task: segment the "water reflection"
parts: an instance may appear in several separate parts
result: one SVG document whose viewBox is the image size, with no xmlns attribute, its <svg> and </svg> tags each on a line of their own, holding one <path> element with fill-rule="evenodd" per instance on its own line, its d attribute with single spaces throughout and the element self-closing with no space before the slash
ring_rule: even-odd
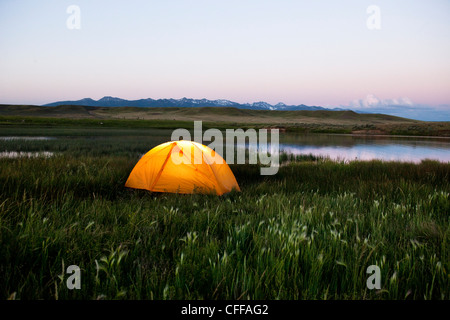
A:
<svg viewBox="0 0 450 320">
<path fill-rule="evenodd" d="M 50 140 L 56 139 L 57 138 L 53 137 L 35 136 L 8 136 L 4 137 L 0 137 L 0 140 L 8 141 L 15 140 L 35 141 Z"/>
<path fill-rule="evenodd" d="M 450 162 L 450 138 L 399 137 L 332 135 L 293 135 L 287 134 L 280 137 L 280 151 L 290 154 L 301 155 L 306 155 L 311 154 L 316 156 L 327 157 L 333 160 L 371 160 L 375 159 L 387 161 L 392 161 L 419 162 L 425 159 L 431 159 L 443 162 Z"/>
<path fill-rule="evenodd" d="M 0 158 L 12 158 L 10 159 L 16 158 L 20 158 L 24 157 L 28 158 L 39 157 L 43 157 L 48 158 L 54 155 L 54 154 L 55 153 L 46 151 L 40 152 L 27 152 L 7 151 L 3 151 L 5 152 L 0 152 Z"/>
</svg>

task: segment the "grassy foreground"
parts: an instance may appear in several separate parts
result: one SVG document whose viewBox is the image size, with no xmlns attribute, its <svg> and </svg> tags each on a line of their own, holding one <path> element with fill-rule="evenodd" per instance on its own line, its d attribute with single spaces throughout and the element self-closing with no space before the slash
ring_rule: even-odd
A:
<svg viewBox="0 0 450 320">
<path fill-rule="evenodd" d="M 450 165 L 426 160 L 420 164 L 371 162 L 338 163 L 327 161 L 302 161 L 285 166 L 274 176 L 260 177 L 258 167 L 249 165 L 231 166 L 243 192 L 219 197 L 202 195 L 153 194 L 124 188 L 124 183 L 137 159 L 122 155 L 108 156 L 72 156 L 62 154 L 49 158 L 0 159 L 0 298 L 31 299 L 336 299 L 450 299 L 450 234 L 449 219 Z M 66 268 L 73 264 L 81 267 L 81 290 L 68 290 Z M 381 290 L 369 290 L 366 285 L 369 265 L 378 265 L 381 270 Z"/>
</svg>

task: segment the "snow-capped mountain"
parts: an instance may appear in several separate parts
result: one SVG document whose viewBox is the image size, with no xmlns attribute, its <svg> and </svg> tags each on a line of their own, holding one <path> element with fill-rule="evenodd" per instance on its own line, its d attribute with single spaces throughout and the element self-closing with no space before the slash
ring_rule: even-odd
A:
<svg viewBox="0 0 450 320">
<path fill-rule="evenodd" d="M 44 105 L 45 106 L 74 105 L 101 107 L 232 107 L 244 109 L 267 110 L 331 110 L 322 107 L 301 105 L 287 105 L 281 102 L 274 105 L 260 101 L 261 102 L 247 103 L 243 104 L 223 99 L 214 100 L 185 98 L 179 99 L 151 99 L 151 98 L 135 100 L 128 100 L 110 96 L 106 96 L 98 100 L 95 100 L 88 98 L 72 101 L 63 101 L 55 102 Z"/>
<path fill-rule="evenodd" d="M 252 108 L 257 109 L 262 109 L 275 110 L 274 106 L 265 102 L 259 101 L 261 102 L 256 102 L 252 104 L 251 103 Z"/>
</svg>

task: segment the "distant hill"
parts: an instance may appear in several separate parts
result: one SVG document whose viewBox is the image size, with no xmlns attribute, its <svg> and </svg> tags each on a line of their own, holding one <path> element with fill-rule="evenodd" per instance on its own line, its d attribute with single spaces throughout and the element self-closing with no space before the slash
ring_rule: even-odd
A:
<svg viewBox="0 0 450 320">
<path fill-rule="evenodd" d="M 104 127 L 111 126 L 134 127 L 139 126 L 150 127 L 179 128 L 185 126 L 191 126 L 193 121 L 199 120 L 204 121 L 207 126 L 217 128 L 277 128 L 299 132 L 344 133 L 378 135 L 383 134 L 433 136 L 450 136 L 450 122 L 426 122 L 408 119 L 384 114 L 364 114 L 346 110 L 341 111 L 321 110 L 255 110 L 231 107 L 103 107 L 72 105 L 63 105 L 52 107 L 25 105 L 0 105 L 0 126 L 5 128 L 11 125 L 24 125 L 43 124 L 51 126 L 64 124 L 100 126 Z"/>
<path fill-rule="evenodd" d="M 418 121 L 382 114 L 359 114 L 353 111 L 346 110 L 338 111 L 324 110 L 254 110 L 232 107 L 150 107 L 146 108 L 140 107 L 104 107 L 73 105 L 59 105 L 54 107 L 26 105 L 0 105 L 0 116 L 16 116 L 35 117 L 66 118 L 81 119 L 85 118 L 98 119 L 129 119 L 152 120 L 168 120 L 191 121 L 200 120 L 212 122 L 220 122 L 274 124 L 322 123 L 357 124 L 363 124 L 376 122 L 391 123 L 405 122 L 413 123 Z"/>
<path fill-rule="evenodd" d="M 129 100 L 108 96 L 106 96 L 98 100 L 94 100 L 89 98 L 73 101 L 59 101 L 43 105 L 46 106 L 76 105 L 83 106 L 108 107 L 189 107 L 232 107 L 240 109 L 265 110 L 293 111 L 306 110 L 343 110 L 341 109 L 327 109 L 319 106 L 293 105 L 288 105 L 281 103 L 274 105 L 264 102 L 259 102 L 242 104 L 228 100 L 218 99 L 220 100 L 196 99 L 183 98 L 181 99 L 150 99 Z"/>
</svg>

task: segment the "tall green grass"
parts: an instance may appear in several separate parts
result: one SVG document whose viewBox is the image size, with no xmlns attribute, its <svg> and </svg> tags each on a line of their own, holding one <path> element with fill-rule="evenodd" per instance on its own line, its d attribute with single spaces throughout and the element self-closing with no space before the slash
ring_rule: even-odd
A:
<svg viewBox="0 0 450 320">
<path fill-rule="evenodd" d="M 260 176 L 257 165 L 239 165 L 231 166 L 242 190 L 224 196 L 161 194 L 123 188 L 124 184 L 137 158 L 118 154 L 113 156 L 85 155 L 71 156 L 64 153 L 50 158 L 0 159 L 0 297 L 20 299 L 450 299 L 449 219 L 450 165 L 427 160 L 419 164 L 372 161 L 343 163 L 306 159 L 283 166 L 275 176 Z M 65 282 L 70 275 L 65 273 L 67 267 L 73 264 L 81 267 L 81 290 L 68 290 Z M 366 269 L 370 264 L 381 267 L 381 290 L 368 290 Z"/>
</svg>

